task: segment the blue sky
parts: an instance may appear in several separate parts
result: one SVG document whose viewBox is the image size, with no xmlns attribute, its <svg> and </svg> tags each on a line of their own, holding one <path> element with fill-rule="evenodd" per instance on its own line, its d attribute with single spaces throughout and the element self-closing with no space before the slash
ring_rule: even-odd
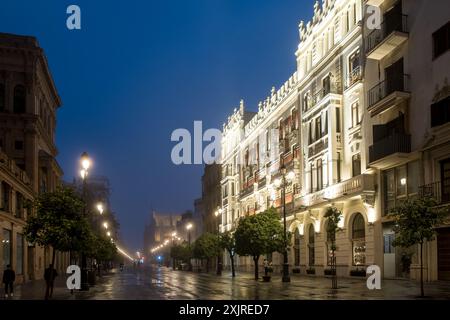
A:
<svg viewBox="0 0 450 320">
<path fill-rule="evenodd" d="M 0 3 L 0 32 L 30 35 L 36 36 L 47 56 L 52 74 L 63 103 L 58 113 L 57 132 L 58 159 L 65 173 L 64 179 L 69 181 L 77 174 L 79 155 L 86 150 L 94 160 L 93 174 L 108 175 L 112 186 L 112 204 L 121 224 L 121 236 L 130 249 L 142 247 L 143 228 L 152 207 L 161 212 L 180 212 L 193 207 L 193 201 L 201 195 L 202 165 L 176 166 L 171 163 L 170 152 L 175 143 L 170 141 L 171 132 L 178 127 L 193 130 L 193 120 L 202 120 L 204 128 L 219 128 L 243 97 L 248 109 L 256 110 L 258 101 L 265 99 L 273 85 L 279 87 L 295 70 L 295 51 L 299 41 L 298 24 L 302 19 L 308 21 L 313 11 L 313 0 L 214 0 L 106 1 L 78 0 L 68 1 L 54 0 L 32 1 L 14 0 Z M 70 31 L 66 27 L 66 9 L 71 3 L 81 7 L 81 30 Z"/>
</svg>

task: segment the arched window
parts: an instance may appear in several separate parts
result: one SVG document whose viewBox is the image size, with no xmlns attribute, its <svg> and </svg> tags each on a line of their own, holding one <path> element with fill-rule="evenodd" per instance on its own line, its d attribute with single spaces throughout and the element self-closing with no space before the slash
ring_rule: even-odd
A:
<svg viewBox="0 0 450 320">
<path fill-rule="evenodd" d="M 0 112 L 3 112 L 5 109 L 5 88 L 4 84 L 1 84 L 0 82 Z"/>
<path fill-rule="evenodd" d="M 353 219 L 352 228 L 352 234 L 353 256 L 353 265 L 358 266 L 365 265 L 365 253 L 366 249 L 365 242 L 365 222 L 363 217 L 361 213 L 357 213 Z"/>
<path fill-rule="evenodd" d="M 314 250 L 315 246 L 315 233 L 313 224 L 311 224 L 309 225 L 308 234 L 308 244 L 309 262 L 309 266 L 312 267 L 315 265 L 315 254 Z"/>
<path fill-rule="evenodd" d="M 300 266 L 300 238 L 299 229 L 296 229 L 294 233 L 294 266 Z"/>
<path fill-rule="evenodd" d="M 13 109 L 14 113 L 25 113 L 26 109 L 26 94 L 25 87 L 22 85 L 17 85 L 14 89 L 14 96 Z"/>
</svg>

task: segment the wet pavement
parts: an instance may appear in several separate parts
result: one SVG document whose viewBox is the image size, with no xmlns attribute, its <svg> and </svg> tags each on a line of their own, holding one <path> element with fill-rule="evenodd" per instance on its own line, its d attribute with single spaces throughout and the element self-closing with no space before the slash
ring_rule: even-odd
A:
<svg viewBox="0 0 450 320">
<path fill-rule="evenodd" d="M 76 291 L 72 294 L 65 286 L 65 278 L 60 278 L 56 283 L 52 300 L 90 300 L 94 299 L 107 300 L 168 300 L 191 299 L 214 300 L 284 300 L 288 299 L 303 300 L 322 300 L 401 299 L 416 299 L 420 291 L 419 283 L 407 280 L 382 280 L 382 290 L 368 290 L 366 286 L 366 280 L 357 278 L 338 278 L 338 290 L 331 290 L 331 279 L 323 277 L 291 275 L 291 283 L 281 283 L 281 276 L 272 276 L 272 282 L 255 281 L 251 273 L 240 273 L 234 280 L 228 272 L 224 272 L 222 276 L 211 274 L 177 271 L 164 267 L 151 269 L 115 271 L 98 279 L 97 284 L 88 291 L 82 292 Z M 41 281 L 33 281 L 21 286 L 16 286 L 14 299 L 43 299 L 45 291 L 45 283 Z M 425 293 L 431 299 L 450 299 L 450 282 L 434 282 L 425 284 Z"/>
</svg>

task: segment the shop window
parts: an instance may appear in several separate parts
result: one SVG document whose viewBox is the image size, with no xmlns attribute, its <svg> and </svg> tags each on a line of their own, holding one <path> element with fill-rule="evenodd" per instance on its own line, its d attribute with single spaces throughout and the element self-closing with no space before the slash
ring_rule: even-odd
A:
<svg viewBox="0 0 450 320">
<path fill-rule="evenodd" d="M 299 231 L 297 228 L 294 233 L 294 265 L 296 266 L 300 266 L 300 236 Z"/>
<path fill-rule="evenodd" d="M 357 213 L 353 219 L 352 228 L 352 233 L 353 261 L 353 265 L 358 266 L 365 266 L 365 253 L 366 249 L 365 242 L 365 223 L 362 214 Z"/>
<path fill-rule="evenodd" d="M 23 268 L 24 254 L 23 235 L 19 233 L 17 233 L 16 238 L 16 274 L 20 275 L 23 274 Z"/>
<path fill-rule="evenodd" d="M 7 229 L 3 229 L 3 237 L 2 241 L 3 253 L 3 270 L 5 270 L 7 265 L 11 265 L 12 248 L 11 241 L 11 231 Z"/>
</svg>

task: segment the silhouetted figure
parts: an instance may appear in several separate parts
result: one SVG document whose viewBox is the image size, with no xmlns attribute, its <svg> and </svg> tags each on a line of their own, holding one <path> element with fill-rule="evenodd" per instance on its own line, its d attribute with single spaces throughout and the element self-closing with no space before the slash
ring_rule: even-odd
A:
<svg viewBox="0 0 450 320">
<path fill-rule="evenodd" d="M 45 299 L 47 299 L 52 297 L 54 285 L 54 281 L 55 279 L 58 275 L 57 271 L 54 269 L 52 264 L 50 264 L 48 268 L 45 269 L 44 278 L 46 282 L 46 290 Z"/>
<path fill-rule="evenodd" d="M 6 271 L 5 269 L 3 273 L 3 283 L 5 287 L 5 298 L 8 298 L 9 294 L 12 298 L 13 296 L 13 286 L 15 279 L 15 274 L 14 270 L 12 270 L 10 265 L 8 263 Z"/>
</svg>

